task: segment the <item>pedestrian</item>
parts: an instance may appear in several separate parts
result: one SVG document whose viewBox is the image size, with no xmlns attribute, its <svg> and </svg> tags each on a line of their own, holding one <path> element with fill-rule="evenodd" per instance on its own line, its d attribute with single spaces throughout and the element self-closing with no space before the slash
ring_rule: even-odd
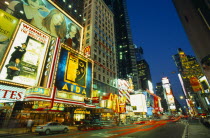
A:
<svg viewBox="0 0 210 138">
<path fill-rule="evenodd" d="M 31 120 L 30 118 L 27 122 L 27 127 L 26 125 L 27 129 L 27 132 L 32 132 L 33 122 L 32 118 Z"/>
</svg>

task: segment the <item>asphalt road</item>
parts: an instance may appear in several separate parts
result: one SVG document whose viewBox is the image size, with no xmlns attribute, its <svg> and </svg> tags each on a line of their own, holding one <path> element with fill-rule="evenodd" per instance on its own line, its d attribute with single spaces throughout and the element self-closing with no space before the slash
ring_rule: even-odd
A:
<svg viewBox="0 0 210 138">
<path fill-rule="evenodd" d="M 169 123 L 168 123 L 164 125 L 158 127 L 149 131 L 142 131 L 134 133 L 127 135 L 126 136 L 126 137 L 135 138 L 182 138 L 182 137 L 184 133 L 185 125 L 181 123 L 171 122 Z"/>
<path fill-rule="evenodd" d="M 71 131 L 67 133 L 61 133 L 57 134 L 45 135 L 31 134 L 16 135 L 15 137 L 18 138 L 67 138 L 181 138 L 184 133 L 185 125 L 184 123 L 167 121 L 153 121 L 155 122 L 150 122 L 146 124 L 136 125 L 119 126 L 110 128 L 97 130 L 87 131 Z M 10 138 L 12 137 L 11 135 Z"/>
</svg>

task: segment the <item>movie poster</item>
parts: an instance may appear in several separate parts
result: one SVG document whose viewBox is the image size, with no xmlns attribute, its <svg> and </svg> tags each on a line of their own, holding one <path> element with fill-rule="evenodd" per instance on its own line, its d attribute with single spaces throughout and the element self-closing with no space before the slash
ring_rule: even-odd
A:
<svg viewBox="0 0 210 138">
<path fill-rule="evenodd" d="M 64 43 L 75 50 L 79 51 L 80 50 L 82 35 L 82 26 L 77 23 L 69 16 L 57 8 L 52 5 L 53 3 L 46 0 L 17 0 L 15 1 L 9 0 L 9 4 L 6 10 L 6 12 L 10 13 L 10 14 L 19 19 L 22 19 L 29 23 L 33 25 L 52 36 L 60 38 L 62 43 Z"/>
<path fill-rule="evenodd" d="M 35 86 L 39 85 L 39 82 L 42 74 L 43 66 L 45 62 L 45 58 L 47 51 L 48 47 L 48 43 L 50 39 L 50 36 L 40 31 L 23 21 L 21 21 L 19 25 L 19 28 L 17 32 L 13 42 L 9 48 L 8 53 L 4 62 L 2 62 L 0 72 L 0 80 L 7 81 L 24 85 L 31 86 Z"/>
<path fill-rule="evenodd" d="M 58 90 L 60 90 L 68 92 L 72 92 L 78 94 L 84 95 L 85 96 L 90 97 L 92 84 L 92 62 L 91 62 L 87 59 L 81 55 L 69 48 L 65 45 L 62 45 L 57 70 L 55 85 L 56 86 Z"/>
<path fill-rule="evenodd" d="M 15 18 L 9 14 L 0 9 L 0 63 L 1 63 L 4 57 L 4 55 L 8 46 L 13 33 L 18 23 L 18 19 Z"/>
</svg>

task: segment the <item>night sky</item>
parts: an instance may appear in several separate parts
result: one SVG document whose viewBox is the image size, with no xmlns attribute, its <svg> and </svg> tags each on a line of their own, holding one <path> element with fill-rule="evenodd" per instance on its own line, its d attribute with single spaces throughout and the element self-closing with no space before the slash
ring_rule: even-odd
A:
<svg viewBox="0 0 210 138">
<path fill-rule="evenodd" d="M 143 48 L 144 52 L 144 57 L 149 64 L 152 77 L 152 81 L 155 88 L 156 83 L 161 81 L 161 78 L 167 76 L 170 80 L 175 97 L 179 98 L 178 97 L 183 94 L 180 83 L 178 79 L 177 72 L 177 68 L 173 60 L 172 55 L 177 54 L 177 49 L 180 48 L 188 55 L 195 55 L 192 49 L 190 44 L 177 13 L 175 8 L 171 0 L 127 0 L 127 5 L 131 28 L 133 39 L 134 44 Z M 177 73 L 171 73 L 175 71 Z M 182 104 L 181 100 L 179 100 Z"/>
</svg>

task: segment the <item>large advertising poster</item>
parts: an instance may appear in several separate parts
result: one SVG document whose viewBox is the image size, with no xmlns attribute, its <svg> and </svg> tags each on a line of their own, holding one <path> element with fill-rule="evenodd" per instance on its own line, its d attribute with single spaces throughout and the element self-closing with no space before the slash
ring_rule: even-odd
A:
<svg viewBox="0 0 210 138">
<path fill-rule="evenodd" d="M 143 94 L 136 94 L 134 95 L 130 95 L 131 105 L 133 108 L 133 112 L 147 112 L 146 99 L 145 95 Z"/>
<path fill-rule="evenodd" d="M 55 5 L 55 4 L 49 0 L 19 0 L 13 1 L 9 0 L 10 2 L 6 10 L 6 12 L 10 13 L 10 14 L 19 19 L 22 19 L 31 24 L 35 26 L 54 37 L 58 37 L 67 45 L 75 50 L 80 50 L 82 33 L 82 26 L 72 19 L 69 15 L 65 13 L 58 7 L 52 6 Z"/>
<path fill-rule="evenodd" d="M 78 94 L 84 95 L 85 96 L 90 97 L 92 85 L 92 62 L 83 56 L 79 54 L 67 46 L 62 44 L 61 48 L 59 61 L 57 71 L 55 85 L 59 91 L 60 90 L 67 92 L 72 92 Z"/>
<path fill-rule="evenodd" d="M 189 78 L 191 86 L 194 92 L 197 92 L 202 91 L 200 83 L 197 77 L 193 77 Z"/>
<path fill-rule="evenodd" d="M 2 62 L 4 55 L 8 46 L 13 33 L 17 25 L 18 21 L 19 20 L 15 18 L 9 14 L 0 9 L 0 63 Z"/>
<path fill-rule="evenodd" d="M 13 42 L 10 46 L 7 52 L 6 59 L 1 63 L 0 74 L 0 80 L 7 81 L 11 82 L 15 84 L 20 84 L 28 86 L 35 86 L 39 85 L 40 80 L 45 60 L 45 56 L 47 52 L 48 47 L 48 43 L 50 39 L 50 36 L 40 31 L 23 21 L 21 21 Z"/>
</svg>

